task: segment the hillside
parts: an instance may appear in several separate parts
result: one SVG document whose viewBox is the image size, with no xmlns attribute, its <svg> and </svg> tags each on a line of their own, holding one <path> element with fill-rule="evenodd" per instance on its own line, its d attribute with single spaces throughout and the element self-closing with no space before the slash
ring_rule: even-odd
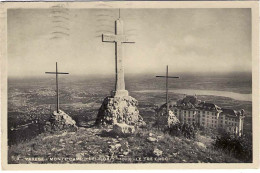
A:
<svg viewBox="0 0 260 173">
<path fill-rule="evenodd" d="M 32 139 L 9 147 L 8 162 L 11 163 L 88 163 L 148 163 L 152 162 L 169 163 L 217 163 L 221 162 L 228 163 L 235 163 L 240 161 L 224 153 L 214 149 L 211 145 L 212 140 L 208 137 L 199 135 L 196 140 L 192 140 L 181 137 L 176 137 L 170 136 L 154 129 L 137 129 L 135 133 L 131 136 L 125 137 L 116 136 L 112 131 L 111 126 L 101 127 L 93 127 L 80 127 L 77 132 L 59 132 L 53 134 L 43 133 Z M 148 140 L 149 137 L 157 140 L 152 142 Z"/>
</svg>

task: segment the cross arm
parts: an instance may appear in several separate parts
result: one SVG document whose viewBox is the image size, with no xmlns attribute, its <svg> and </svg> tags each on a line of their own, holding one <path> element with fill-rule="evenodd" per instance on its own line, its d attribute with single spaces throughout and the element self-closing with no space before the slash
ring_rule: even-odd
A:
<svg viewBox="0 0 260 173">
<path fill-rule="evenodd" d="M 129 38 L 124 35 L 120 35 L 106 34 L 102 34 L 102 41 L 105 42 L 115 42 L 130 43 L 135 43 L 135 42 L 130 40 Z"/>
<path fill-rule="evenodd" d="M 68 74 L 70 73 L 62 72 L 56 72 L 58 73 L 54 72 L 45 72 L 45 74 Z"/>
<path fill-rule="evenodd" d="M 169 79 L 170 78 L 179 78 L 181 77 L 168 76 Z M 166 78 L 167 76 L 155 76 L 157 77 L 161 77 Z"/>
<path fill-rule="evenodd" d="M 102 34 L 102 42 L 115 42 L 116 40 L 116 36 L 111 34 Z"/>
<path fill-rule="evenodd" d="M 132 40 L 131 40 L 126 36 L 125 35 L 123 43 L 136 43 Z"/>
</svg>

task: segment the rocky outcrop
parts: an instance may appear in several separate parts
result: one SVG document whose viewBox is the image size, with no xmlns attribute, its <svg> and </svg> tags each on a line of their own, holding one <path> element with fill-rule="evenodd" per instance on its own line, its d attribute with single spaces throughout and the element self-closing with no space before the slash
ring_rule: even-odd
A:
<svg viewBox="0 0 260 173">
<path fill-rule="evenodd" d="M 47 120 L 45 127 L 44 125 L 44 130 L 47 131 L 51 132 L 52 131 L 61 131 L 65 130 L 70 131 L 77 131 L 78 128 L 75 121 L 67 114 L 61 110 L 59 110 L 58 114 L 57 111 L 54 111 L 49 120 L 48 122 Z"/>
<path fill-rule="evenodd" d="M 179 119 L 174 115 L 173 111 L 169 110 L 167 115 L 166 113 L 166 104 L 162 105 L 161 107 L 156 110 L 157 116 L 157 125 L 159 125 L 159 126 L 164 128 L 168 127 L 172 127 L 172 126 L 177 124 L 180 123 Z"/>
<path fill-rule="evenodd" d="M 169 127 L 171 127 L 175 125 L 180 123 L 179 119 L 176 117 L 172 111 L 169 111 L 168 122 L 167 120 L 168 126 Z"/>
<path fill-rule="evenodd" d="M 103 124 L 101 125 L 109 124 L 124 123 L 129 125 L 140 126 L 145 126 L 145 122 L 144 122 L 142 117 L 141 117 L 137 108 L 138 102 L 137 100 L 130 96 L 116 97 L 112 97 L 110 96 L 105 98 L 99 110 L 98 115 L 96 120 L 96 124 L 98 125 Z"/>
</svg>

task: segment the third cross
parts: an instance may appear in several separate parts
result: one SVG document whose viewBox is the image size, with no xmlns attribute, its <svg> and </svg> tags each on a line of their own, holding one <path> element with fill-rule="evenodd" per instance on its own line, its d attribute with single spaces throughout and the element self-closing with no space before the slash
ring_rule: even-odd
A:
<svg viewBox="0 0 260 173">
<path fill-rule="evenodd" d="M 168 73 L 168 64 L 166 67 L 166 76 L 155 76 L 158 77 L 166 78 L 166 113 L 168 117 L 169 115 L 169 111 L 168 96 L 168 78 L 180 78 L 176 76 L 169 76 Z"/>
</svg>

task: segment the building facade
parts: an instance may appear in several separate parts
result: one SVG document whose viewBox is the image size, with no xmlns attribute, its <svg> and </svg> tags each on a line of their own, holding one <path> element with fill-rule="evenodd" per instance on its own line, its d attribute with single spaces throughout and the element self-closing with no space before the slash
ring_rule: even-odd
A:
<svg viewBox="0 0 260 173">
<path fill-rule="evenodd" d="M 229 133 L 238 135 L 240 136 L 243 132 L 244 114 L 244 110 L 238 111 L 236 111 L 232 109 L 221 108 L 218 106 L 212 103 L 208 103 L 198 100 L 196 96 L 186 96 L 186 97 L 182 99 L 177 101 L 178 102 L 174 105 L 170 105 L 170 110 L 172 110 L 181 123 L 196 124 L 205 128 L 218 129 L 222 129 Z"/>
</svg>

